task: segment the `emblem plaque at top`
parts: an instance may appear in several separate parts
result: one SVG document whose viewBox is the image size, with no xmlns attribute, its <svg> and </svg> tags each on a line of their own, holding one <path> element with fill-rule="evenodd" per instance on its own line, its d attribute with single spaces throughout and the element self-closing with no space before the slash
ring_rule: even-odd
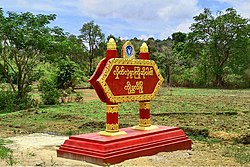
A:
<svg viewBox="0 0 250 167">
<path fill-rule="evenodd" d="M 89 81 L 90 81 L 101 101 L 106 103 L 106 131 L 99 132 L 99 134 L 107 136 L 123 135 L 127 133 L 119 131 L 118 116 L 118 103 L 124 102 L 139 101 L 139 112 L 140 114 L 139 125 L 133 127 L 134 129 L 141 130 L 150 130 L 158 127 L 151 125 L 150 120 L 150 100 L 154 99 L 160 87 L 163 82 L 163 78 L 156 64 L 153 60 L 149 60 L 150 56 L 147 45 L 144 41 L 140 48 L 139 59 L 135 58 L 136 51 L 130 41 L 128 41 L 123 45 L 122 50 L 122 58 L 117 58 L 117 53 L 115 40 L 111 38 L 107 44 L 106 58 L 103 59 L 99 64 L 95 72 Z"/>
<path fill-rule="evenodd" d="M 135 58 L 135 53 L 134 48 L 130 41 L 128 41 L 123 45 L 122 50 L 122 57 L 125 58 Z"/>
</svg>

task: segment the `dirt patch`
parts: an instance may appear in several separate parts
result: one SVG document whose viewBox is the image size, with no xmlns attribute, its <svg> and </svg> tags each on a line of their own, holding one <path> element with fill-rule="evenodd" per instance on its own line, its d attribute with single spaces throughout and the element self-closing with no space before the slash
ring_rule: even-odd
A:
<svg viewBox="0 0 250 167">
<path fill-rule="evenodd" d="M 211 132 L 209 133 L 209 137 L 222 139 L 226 141 L 234 141 L 239 138 L 240 138 L 241 135 L 236 133 L 229 133 L 222 131 L 218 131 L 216 132 Z"/>
<path fill-rule="evenodd" d="M 77 89 L 76 92 L 81 92 L 83 95 L 83 101 L 96 100 L 98 100 L 99 99 L 94 89 Z"/>
<path fill-rule="evenodd" d="M 105 122 L 91 121 L 92 122 L 87 122 L 79 126 L 79 128 L 84 128 L 88 127 L 95 128 L 101 128 L 105 127 L 106 122 L 105 124 Z"/>
<path fill-rule="evenodd" d="M 14 158 L 16 162 L 16 166 L 84 166 L 93 167 L 98 166 L 85 162 L 72 160 L 61 158 L 56 157 L 56 151 L 61 144 L 69 137 L 65 136 L 60 136 L 38 133 L 23 136 L 9 137 L 8 139 L 12 140 L 13 144 L 6 145 L 13 150 Z M 220 151 L 212 149 L 205 144 L 207 143 L 195 142 L 194 141 L 192 150 L 188 150 L 171 152 L 163 152 L 152 156 L 148 156 L 127 160 L 119 164 L 113 165 L 111 166 L 151 166 L 155 167 L 164 166 L 192 166 L 196 165 L 201 166 L 219 166 L 217 165 L 226 166 L 240 166 L 240 164 L 236 163 L 233 158 L 228 158 L 223 156 L 219 154 Z M 6 161 L 0 161 L 0 166 L 5 166 L 7 165 Z M 216 148 L 221 149 L 216 146 L 212 148 Z"/>
<path fill-rule="evenodd" d="M 208 137 L 209 131 L 208 133 L 208 129 L 200 128 L 186 127 L 181 127 L 181 128 L 185 133 L 186 135 L 199 136 Z"/>
</svg>

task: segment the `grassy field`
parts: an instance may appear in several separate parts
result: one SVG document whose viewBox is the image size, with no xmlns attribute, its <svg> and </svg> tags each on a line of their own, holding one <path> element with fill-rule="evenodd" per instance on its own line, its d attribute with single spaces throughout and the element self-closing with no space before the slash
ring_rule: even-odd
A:
<svg viewBox="0 0 250 167">
<path fill-rule="evenodd" d="M 175 126 L 180 126 L 192 140 L 206 144 L 207 148 L 195 148 L 198 149 L 209 149 L 214 151 L 224 157 L 233 157 L 238 162 L 245 165 L 250 163 L 250 90 L 232 90 L 210 89 L 162 88 L 155 100 L 151 102 L 151 118 L 152 124 L 158 125 Z M 66 103 L 54 106 L 48 106 L 4 114 L 0 114 L 0 135 L 2 138 L 15 135 L 39 132 L 68 135 L 100 131 L 105 129 L 105 104 L 98 100 L 93 90 L 82 90 L 84 100 L 79 103 Z M 119 107 L 119 122 L 120 128 L 137 125 L 139 116 L 138 107 L 138 103 L 134 102 L 132 103 L 122 103 Z"/>
</svg>

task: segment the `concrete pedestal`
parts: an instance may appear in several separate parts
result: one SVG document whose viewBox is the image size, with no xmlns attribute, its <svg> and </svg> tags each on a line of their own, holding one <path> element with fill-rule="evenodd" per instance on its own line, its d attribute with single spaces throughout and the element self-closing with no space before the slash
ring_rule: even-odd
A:
<svg viewBox="0 0 250 167">
<path fill-rule="evenodd" d="M 57 151 L 57 156 L 60 157 L 78 160 L 85 161 L 95 164 L 101 165 L 110 164 L 115 164 L 121 162 L 125 160 L 142 156 L 146 156 L 153 155 L 159 152 L 165 152 L 179 150 L 184 150 L 191 149 L 191 141 L 179 127 L 158 126 L 158 128 L 156 129 L 145 131 L 135 130 L 131 128 L 124 128 L 119 130 L 124 131 L 128 134 L 117 136 L 102 136 L 97 133 L 93 133 L 74 136 L 70 136 L 69 139 L 64 142 Z"/>
</svg>

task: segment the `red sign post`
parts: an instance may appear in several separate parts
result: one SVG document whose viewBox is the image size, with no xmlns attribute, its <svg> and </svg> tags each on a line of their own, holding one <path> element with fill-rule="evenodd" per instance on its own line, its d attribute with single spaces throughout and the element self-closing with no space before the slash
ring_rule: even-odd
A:
<svg viewBox="0 0 250 167">
<path fill-rule="evenodd" d="M 98 96 L 102 102 L 106 103 L 106 130 L 101 132 L 72 136 L 62 144 L 57 152 L 57 156 L 72 159 L 81 160 L 101 165 L 118 163 L 128 159 L 141 156 L 152 155 L 162 151 L 169 151 L 191 149 L 191 141 L 179 127 L 159 126 L 151 125 L 150 116 L 150 102 L 156 95 L 163 81 L 163 79 L 157 66 L 154 61 L 149 60 L 150 55 L 146 43 L 143 43 L 140 48 L 139 59 L 135 59 L 135 51 L 133 45 L 129 42 L 125 43 L 122 50 L 122 58 L 117 58 L 116 42 L 111 38 L 107 44 L 106 57 L 100 61 L 96 70 L 89 81 L 94 88 Z M 118 104 L 122 102 L 131 102 L 134 101 L 139 101 L 139 114 L 140 116 L 138 125 L 132 127 L 124 128 L 119 130 L 118 115 Z"/>
<path fill-rule="evenodd" d="M 101 61 L 98 66 L 95 72 L 89 81 L 93 86 L 100 99 L 107 104 L 106 111 L 106 131 L 99 132 L 99 134 L 109 136 L 113 136 L 125 134 L 127 133 L 123 131 L 119 132 L 118 115 L 118 103 L 124 102 L 139 101 L 139 108 L 140 116 L 139 125 L 132 128 L 142 130 L 152 130 L 158 127 L 151 125 L 150 120 L 150 101 L 154 98 L 160 87 L 163 82 L 163 79 L 157 66 L 153 60 L 149 60 L 149 54 L 147 44 L 143 43 L 140 49 L 139 59 L 135 59 L 134 51 L 133 46 L 130 42 L 126 42 L 123 47 L 123 58 L 117 58 L 115 41 L 111 38 L 107 46 L 106 58 Z"/>
</svg>

